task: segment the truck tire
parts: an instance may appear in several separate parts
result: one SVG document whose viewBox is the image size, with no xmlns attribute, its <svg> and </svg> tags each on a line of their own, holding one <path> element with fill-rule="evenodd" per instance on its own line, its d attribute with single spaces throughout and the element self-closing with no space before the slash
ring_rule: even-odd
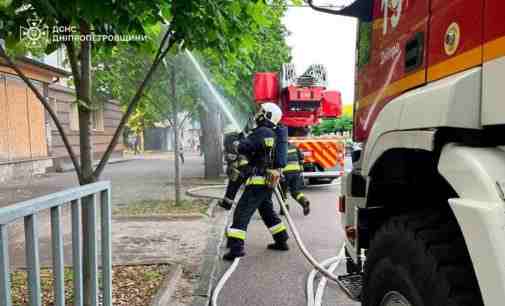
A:
<svg viewBox="0 0 505 306">
<path fill-rule="evenodd" d="M 363 289 L 363 306 L 384 306 L 395 305 L 418 306 L 481 306 L 483 303 L 478 284 L 466 246 L 458 225 L 451 213 L 426 212 L 394 217 L 385 223 L 375 234 L 367 253 Z"/>
</svg>

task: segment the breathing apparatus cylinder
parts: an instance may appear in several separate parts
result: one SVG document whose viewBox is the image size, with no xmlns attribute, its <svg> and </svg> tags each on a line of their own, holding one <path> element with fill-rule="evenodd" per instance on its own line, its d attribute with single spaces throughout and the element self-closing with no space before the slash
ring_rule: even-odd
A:
<svg viewBox="0 0 505 306">
<path fill-rule="evenodd" d="M 231 133 L 226 133 L 224 136 L 224 142 L 223 140 L 224 148 L 225 158 L 228 162 L 229 155 L 233 155 L 238 153 L 236 151 L 235 153 L 234 144 L 235 142 L 240 140 L 244 138 L 243 133 L 237 132 L 229 132 Z"/>
<path fill-rule="evenodd" d="M 274 168 L 280 169 L 286 167 L 288 160 L 287 161 L 288 149 L 288 131 L 287 127 L 279 124 L 275 129 L 276 138 L 276 142 L 274 158 Z"/>
<path fill-rule="evenodd" d="M 287 128 L 281 125 L 277 125 L 274 129 L 275 135 L 275 141 L 274 148 L 272 148 L 272 157 L 269 169 L 267 169 L 266 180 L 267 178 L 268 185 L 271 189 L 275 189 L 278 185 L 280 181 L 281 175 L 281 169 L 285 167 L 287 163 L 288 143 L 288 132 Z"/>
</svg>

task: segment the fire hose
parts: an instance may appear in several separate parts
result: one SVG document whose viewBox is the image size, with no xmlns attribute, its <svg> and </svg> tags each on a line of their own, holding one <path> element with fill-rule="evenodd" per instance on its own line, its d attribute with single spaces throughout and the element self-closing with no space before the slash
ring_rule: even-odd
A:
<svg viewBox="0 0 505 306">
<path fill-rule="evenodd" d="M 323 294 L 327 278 L 339 285 L 338 277 L 332 273 L 340 263 L 344 257 L 344 245 L 341 249 L 338 256 L 330 258 L 320 263 L 312 255 L 306 247 L 301 237 L 297 227 L 287 209 L 286 204 L 280 193 L 279 188 L 276 188 L 274 192 L 276 198 L 285 214 L 288 225 L 301 252 L 306 259 L 315 268 L 310 273 L 307 280 L 306 292 L 307 296 L 307 306 L 321 306 Z M 235 259 L 231 265 L 221 278 L 212 292 L 211 301 L 211 306 L 218 306 L 217 301 L 220 292 L 226 282 L 235 270 L 240 262 L 240 257 Z M 186 195 L 197 198 L 203 198 L 221 200 L 221 197 L 210 195 L 204 195 L 198 192 L 210 190 L 226 188 L 226 185 L 213 185 L 194 188 L 186 191 Z M 324 277 L 320 281 L 315 297 L 313 285 L 317 272 L 321 273 Z"/>
</svg>

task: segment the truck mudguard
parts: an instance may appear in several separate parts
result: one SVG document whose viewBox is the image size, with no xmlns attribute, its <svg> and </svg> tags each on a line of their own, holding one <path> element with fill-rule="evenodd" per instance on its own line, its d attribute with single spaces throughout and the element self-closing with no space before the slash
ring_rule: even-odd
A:
<svg viewBox="0 0 505 306">
<path fill-rule="evenodd" d="M 501 305 L 505 299 L 505 266 L 503 262 L 505 254 L 505 149 L 495 148 L 483 148 L 469 147 L 452 144 L 448 144 L 443 148 L 438 167 L 439 171 L 459 195 L 459 198 L 450 199 L 449 203 L 457 219 L 465 239 L 466 244 L 474 266 L 485 305 Z"/>
</svg>

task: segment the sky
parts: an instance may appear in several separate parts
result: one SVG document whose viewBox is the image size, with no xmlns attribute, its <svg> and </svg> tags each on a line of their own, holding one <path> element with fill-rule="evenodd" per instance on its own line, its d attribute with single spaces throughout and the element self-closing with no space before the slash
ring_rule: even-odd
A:
<svg viewBox="0 0 505 306">
<path fill-rule="evenodd" d="M 292 49 L 293 63 L 294 63 L 298 74 L 303 73 L 310 64 L 322 64 L 326 66 L 329 80 L 328 89 L 341 91 L 344 104 L 352 104 L 354 97 L 354 79 L 356 27 L 356 22 L 354 18 L 338 16 L 317 12 L 308 7 L 290 7 L 287 12 L 283 21 L 290 34 L 287 39 L 287 43 Z"/>
</svg>

